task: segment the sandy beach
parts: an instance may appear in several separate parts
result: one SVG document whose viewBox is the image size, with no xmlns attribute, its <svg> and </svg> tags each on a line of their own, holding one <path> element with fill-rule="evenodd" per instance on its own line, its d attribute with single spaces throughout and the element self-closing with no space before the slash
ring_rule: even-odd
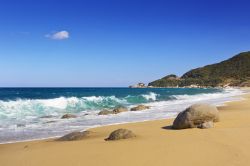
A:
<svg viewBox="0 0 250 166">
<path fill-rule="evenodd" d="M 105 165 L 114 166 L 164 166 L 168 165 L 175 166 L 192 166 L 196 165 L 211 166 L 247 166 L 250 162 L 250 99 L 250 95 L 245 95 L 244 100 L 227 103 L 226 106 L 219 107 L 221 118 L 221 122 L 215 123 L 215 127 L 211 129 L 196 129 L 172 130 L 171 126 L 173 119 L 142 122 L 109 126 L 96 128 L 90 130 L 92 133 L 89 138 L 84 140 L 68 142 L 60 142 L 52 140 L 46 140 L 7 144 L 0 145 L 0 166 L 80 166 L 84 165 L 89 166 L 101 166 Z M 132 130 L 138 137 L 135 138 L 117 141 L 105 141 L 110 132 L 119 128 L 124 128 Z"/>
</svg>

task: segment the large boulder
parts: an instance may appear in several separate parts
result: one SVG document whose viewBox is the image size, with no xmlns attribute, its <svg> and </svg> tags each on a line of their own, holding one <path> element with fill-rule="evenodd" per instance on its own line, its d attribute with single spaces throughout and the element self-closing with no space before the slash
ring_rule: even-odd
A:
<svg viewBox="0 0 250 166">
<path fill-rule="evenodd" d="M 219 120 L 219 112 L 216 107 L 211 105 L 205 104 L 194 104 L 185 110 L 179 113 L 175 120 L 174 120 L 172 128 L 175 129 L 197 128 L 208 128 L 213 127 L 213 122 L 218 122 Z"/>
<path fill-rule="evenodd" d="M 66 114 L 62 116 L 61 119 L 67 119 L 72 118 L 76 118 L 78 116 L 71 114 Z"/>
<path fill-rule="evenodd" d="M 81 140 L 89 136 L 90 132 L 89 131 L 86 131 L 82 132 L 73 132 L 65 135 L 57 139 L 57 141 L 70 141 Z"/>
<path fill-rule="evenodd" d="M 100 115 L 105 115 L 114 114 L 113 111 L 110 111 L 105 109 L 101 111 L 97 114 Z"/>
<path fill-rule="evenodd" d="M 137 106 L 130 109 L 132 111 L 139 111 L 143 110 L 150 109 L 150 106 L 140 105 Z"/>
<path fill-rule="evenodd" d="M 123 112 L 127 112 L 128 110 L 126 107 L 120 106 L 116 108 L 112 111 L 115 115 L 116 114 Z"/>
<path fill-rule="evenodd" d="M 126 139 L 136 137 L 136 136 L 132 131 L 125 129 L 118 129 L 114 131 L 109 135 L 110 136 L 106 139 L 105 139 L 106 141 L 115 140 Z"/>
</svg>

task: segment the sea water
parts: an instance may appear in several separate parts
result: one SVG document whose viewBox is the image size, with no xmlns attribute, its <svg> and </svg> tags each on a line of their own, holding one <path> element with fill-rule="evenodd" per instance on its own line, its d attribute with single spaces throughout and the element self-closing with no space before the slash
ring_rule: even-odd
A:
<svg viewBox="0 0 250 166">
<path fill-rule="evenodd" d="M 73 131 L 79 131 L 94 127 L 115 124 L 169 118 L 175 117 L 181 111 L 192 104 L 197 103 L 209 103 L 215 105 L 220 105 L 227 101 L 239 99 L 238 96 L 244 93 L 241 89 L 218 89 L 212 88 L 208 89 L 190 88 L 140 88 L 136 89 L 130 88 L 0 88 L 0 143 L 4 143 L 48 138 L 53 137 L 60 136 Z M 119 106 L 125 106 L 129 108 L 141 104 L 152 106 L 149 110 L 144 111 L 128 112 L 112 115 L 98 115 L 98 112 L 104 109 L 112 109 Z M 75 114 L 78 118 L 66 119 L 60 119 L 65 113 Z"/>
</svg>

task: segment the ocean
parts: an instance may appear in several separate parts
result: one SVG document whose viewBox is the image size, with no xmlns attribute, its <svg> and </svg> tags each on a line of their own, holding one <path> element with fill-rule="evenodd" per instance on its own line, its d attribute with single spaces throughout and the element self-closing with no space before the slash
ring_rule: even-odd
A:
<svg viewBox="0 0 250 166">
<path fill-rule="evenodd" d="M 174 117 L 181 111 L 192 104 L 197 103 L 209 103 L 215 105 L 221 105 L 225 102 L 239 99 L 238 96 L 244 93 L 241 89 L 218 89 L 212 88 L 208 89 L 184 88 L 142 88 L 138 89 L 128 88 L 0 88 L 0 143 L 6 143 L 49 138 L 63 135 L 73 131 L 80 131 L 99 126 L 123 123 L 170 118 Z M 144 104 L 152 107 L 148 110 L 122 113 L 113 115 L 98 115 L 98 112 L 104 109 L 112 109 L 118 106 L 125 106 L 130 108 L 139 104 Z M 60 119 L 66 113 L 76 114 L 78 118 L 66 119 Z"/>
</svg>

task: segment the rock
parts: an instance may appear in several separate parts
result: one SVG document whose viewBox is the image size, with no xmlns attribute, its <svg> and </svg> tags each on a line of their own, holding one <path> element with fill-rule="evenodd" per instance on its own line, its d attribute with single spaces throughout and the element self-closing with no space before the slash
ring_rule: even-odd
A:
<svg viewBox="0 0 250 166">
<path fill-rule="evenodd" d="M 40 117 L 41 118 L 53 118 L 53 116 L 51 115 L 48 115 Z"/>
<path fill-rule="evenodd" d="M 213 106 L 206 104 L 194 104 L 194 105 L 179 113 L 175 120 L 174 120 L 172 128 L 175 129 L 198 128 L 196 127 L 205 128 L 209 128 L 213 126 L 211 122 L 218 122 L 219 120 L 219 112 L 215 106 Z"/>
<path fill-rule="evenodd" d="M 246 81 L 240 84 L 239 87 L 250 87 L 250 80 L 248 81 Z"/>
<path fill-rule="evenodd" d="M 199 128 L 204 129 L 213 128 L 214 126 L 214 125 L 213 121 L 208 121 L 210 122 L 205 122 L 197 126 Z"/>
<path fill-rule="evenodd" d="M 115 115 L 116 114 L 123 112 L 127 112 L 129 110 L 125 107 L 120 106 L 116 108 L 112 111 Z"/>
<path fill-rule="evenodd" d="M 113 131 L 109 136 L 106 140 L 105 138 L 106 141 L 115 140 L 126 139 L 136 137 L 136 136 L 132 131 L 125 129 L 120 129 Z"/>
<path fill-rule="evenodd" d="M 70 141 L 81 140 L 89 136 L 90 132 L 89 131 L 86 131 L 82 132 L 73 132 L 63 136 L 57 139 L 57 141 Z"/>
<path fill-rule="evenodd" d="M 78 116 L 71 114 L 66 114 L 62 116 L 61 119 L 67 119 L 72 118 L 76 118 Z"/>
<path fill-rule="evenodd" d="M 54 123 L 57 121 L 48 121 L 46 122 L 45 123 L 45 124 Z"/>
<path fill-rule="evenodd" d="M 126 107 L 120 106 L 116 108 L 112 111 L 106 110 L 106 109 L 99 112 L 98 115 L 102 115 L 117 114 L 123 112 L 129 111 L 128 110 Z"/>
<path fill-rule="evenodd" d="M 137 83 L 139 84 L 129 86 L 129 88 L 146 88 L 147 86 L 143 83 Z"/>
<path fill-rule="evenodd" d="M 132 111 L 139 111 L 143 110 L 150 109 L 150 106 L 140 105 L 137 106 L 130 109 Z"/>
<path fill-rule="evenodd" d="M 26 127 L 26 125 L 24 124 L 16 124 L 16 127 Z"/>
<path fill-rule="evenodd" d="M 110 111 L 105 109 L 105 110 L 100 111 L 98 114 L 99 115 L 105 115 L 114 114 L 113 111 Z"/>
</svg>

